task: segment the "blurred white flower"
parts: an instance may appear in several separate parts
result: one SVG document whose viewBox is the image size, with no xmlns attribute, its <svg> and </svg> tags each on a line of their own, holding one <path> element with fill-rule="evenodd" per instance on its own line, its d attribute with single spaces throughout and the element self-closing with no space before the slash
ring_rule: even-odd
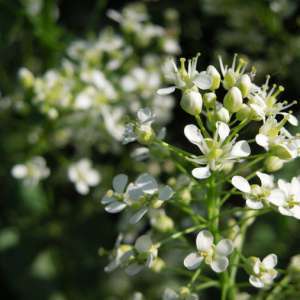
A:
<svg viewBox="0 0 300 300">
<path fill-rule="evenodd" d="M 90 160 L 85 158 L 71 165 L 68 170 L 68 176 L 71 182 L 73 182 L 75 185 L 77 192 L 83 195 L 89 194 L 88 193 L 91 187 L 96 186 L 101 181 L 101 177 L 98 171 L 92 168 L 92 164 Z"/>
<path fill-rule="evenodd" d="M 39 183 L 39 181 L 48 177 L 50 173 L 50 171 L 48 167 L 44 158 L 39 156 L 37 156 L 32 158 L 23 164 L 18 164 L 13 167 L 11 171 L 13 177 L 24 180 L 24 183 L 30 185 L 34 185 L 38 183 Z"/>
<path fill-rule="evenodd" d="M 178 293 L 173 290 L 174 289 L 166 288 L 164 291 L 162 299 L 165 300 L 198 300 L 199 298 L 197 294 L 191 292 L 188 288 L 184 287 L 182 287 Z"/>
<path fill-rule="evenodd" d="M 188 255 L 184 260 L 184 266 L 190 270 L 194 270 L 198 268 L 203 260 L 207 264 L 211 266 L 212 270 L 218 273 L 225 271 L 229 265 L 229 261 L 227 257 L 232 253 L 233 249 L 233 245 L 231 240 L 227 239 L 223 239 L 218 242 L 217 245 L 214 245 L 214 238 L 211 232 L 207 230 L 202 230 L 197 234 L 196 242 L 197 252 L 193 252 Z"/>
</svg>

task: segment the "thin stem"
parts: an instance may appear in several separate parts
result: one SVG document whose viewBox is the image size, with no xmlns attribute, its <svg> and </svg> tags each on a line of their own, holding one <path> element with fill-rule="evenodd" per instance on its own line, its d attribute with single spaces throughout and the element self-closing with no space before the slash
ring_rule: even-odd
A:
<svg viewBox="0 0 300 300">
<path fill-rule="evenodd" d="M 197 286 L 195 289 L 197 291 L 205 289 L 212 287 L 219 287 L 219 283 L 216 281 L 211 281 L 204 283 Z"/>
<path fill-rule="evenodd" d="M 197 123 L 201 130 L 203 134 L 206 138 L 209 137 L 210 137 L 210 135 L 206 129 L 203 123 L 200 115 L 196 115 L 195 118 L 197 122 Z"/>
</svg>

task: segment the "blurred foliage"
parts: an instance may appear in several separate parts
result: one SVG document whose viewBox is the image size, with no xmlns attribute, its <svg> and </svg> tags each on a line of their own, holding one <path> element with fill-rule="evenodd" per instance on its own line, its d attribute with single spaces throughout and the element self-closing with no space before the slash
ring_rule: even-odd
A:
<svg viewBox="0 0 300 300">
<path fill-rule="evenodd" d="M 24 135 L 35 127 L 51 132 L 51 122 L 45 120 L 37 111 L 28 117 L 20 115 L 17 111 L 7 112 L 10 101 L 9 95 L 17 93 L 17 72 L 21 66 L 26 66 L 35 74 L 43 74 L 47 69 L 58 67 L 70 42 L 81 37 L 95 37 L 110 21 L 105 15 L 109 8 L 121 9 L 125 1 L 16 0 L 12 1 L 0 0 L 0 90 L 3 97 L 0 101 L 0 151 L 1 155 L 0 178 L 1 191 L 0 206 L 0 277 L 1 295 L 4 299 L 45 300 L 132 299 L 133 290 L 142 290 L 147 292 L 147 299 L 158 299 L 169 278 L 147 274 L 130 281 L 122 272 L 108 276 L 102 271 L 108 259 L 98 255 L 99 247 L 112 248 L 117 232 L 117 217 L 105 215 L 99 201 L 102 191 L 110 186 L 109 178 L 123 169 L 130 170 L 133 161 L 128 160 L 129 153 L 128 149 L 123 152 L 123 156 L 99 155 L 94 153 L 95 162 L 104 161 L 114 167 L 102 170 L 107 179 L 91 198 L 84 198 L 76 193 L 72 185 L 65 180 L 65 168 L 36 187 L 23 186 L 9 175 L 11 167 L 28 155 L 32 148 L 24 144 Z M 159 25 L 164 25 L 163 11 L 167 8 L 173 8 L 179 12 L 180 41 L 184 56 L 191 56 L 200 51 L 202 55 L 201 62 L 216 61 L 216 55 L 221 54 L 226 58 L 237 52 L 250 57 L 254 62 L 259 74 L 269 73 L 282 82 L 286 88 L 285 97 L 292 99 L 300 94 L 299 76 L 300 62 L 300 3 L 296 0 L 205 0 L 171 1 L 145 1 L 152 19 Z M 276 250 L 282 258 L 282 263 L 288 263 L 288 258 L 300 252 L 300 241 L 296 221 L 279 219 L 271 216 L 255 224 L 246 248 L 257 256 Z M 56 171 L 65 158 L 73 156 L 75 150 L 68 146 L 62 149 L 54 147 L 45 151 L 50 167 Z M 175 107 L 173 120 L 169 125 L 175 134 L 168 137 L 178 143 L 182 143 L 176 136 L 177 129 L 182 130 L 184 121 L 178 122 L 178 112 Z M 289 178 L 299 170 L 299 161 L 292 163 L 282 175 Z M 288 299 L 298 299 L 300 291 L 296 289 Z M 136 170 L 142 170 L 146 167 L 139 162 Z M 46 149 L 51 143 L 46 134 Z M 154 290 L 149 282 L 153 282 Z"/>
</svg>

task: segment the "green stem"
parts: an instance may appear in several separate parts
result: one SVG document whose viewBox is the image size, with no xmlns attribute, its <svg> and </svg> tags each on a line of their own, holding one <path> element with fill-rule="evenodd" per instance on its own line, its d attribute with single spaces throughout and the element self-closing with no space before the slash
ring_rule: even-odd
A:
<svg viewBox="0 0 300 300">
<path fill-rule="evenodd" d="M 200 115 L 196 115 L 195 118 L 199 127 L 200 127 L 201 131 L 206 138 L 210 137 L 210 135 L 206 129 L 203 123 Z"/>
<path fill-rule="evenodd" d="M 267 300 L 271 300 L 276 299 L 275 297 L 282 291 L 284 287 L 288 285 L 291 279 L 289 274 L 283 277 L 283 278 L 274 288 L 269 294 L 266 299 Z"/>
</svg>

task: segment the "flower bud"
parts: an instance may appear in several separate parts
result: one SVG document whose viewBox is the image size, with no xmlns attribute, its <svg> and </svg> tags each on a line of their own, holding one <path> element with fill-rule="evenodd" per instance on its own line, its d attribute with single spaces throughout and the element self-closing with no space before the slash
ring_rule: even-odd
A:
<svg viewBox="0 0 300 300">
<path fill-rule="evenodd" d="M 210 64 L 207 68 L 207 73 L 211 78 L 212 81 L 210 89 L 213 90 L 214 90 L 218 89 L 220 85 L 221 77 L 219 73 L 215 67 L 211 65 Z"/>
<path fill-rule="evenodd" d="M 235 74 L 233 70 L 231 69 L 229 69 L 226 73 L 224 77 L 223 83 L 223 87 L 227 90 L 228 90 L 234 86 L 236 82 Z"/>
<path fill-rule="evenodd" d="M 166 265 L 165 263 L 161 258 L 157 257 L 153 262 L 153 264 L 151 266 L 151 270 L 152 270 L 157 273 L 161 272 L 165 267 Z"/>
<path fill-rule="evenodd" d="M 213 107 L 217 98 L 216 94 L 212 92 L 208 92 L 210 93 L 205 93 L 203 97 L 203 101 L 205 106 L 209 108 L 209 107 Z"/>
<path fill-rule="evenodd" d="M 275 172 L 282 168 L 284 161 L 278 157 L 276 156 L 269 156 L 265 161 L 265 166 L 267 171 L 270 172 Z"/>
<path fill-rule="evenodd" d="M 290 262 L 289 267 L 290 270 L 295 272 L 300 273 L 300 255 L 296 255 L 292 257 Z"/>
<path fill-rule="evenodd" d="M 234 113 L 239 111 L 242 107 L 243 102 L 242 95 L 241 91 L 236 87 L 232 87 L 227 93 L 224 98 L 224 105 L 228 110 L 229 112 Z"/>
<path fill-rule="evenodd" d="M 186 112 L 194 116 L 198 115 L 201 113 L 202 107 L 202 97 L 200 93 L 197 91 L 189 90 L 184 92 L 180 102 L 181 108 Z"/>
<path fill-rule="evenodd" d="M 148 145 L 154 140 L 155 136 L 155 134 L 151 126 L 147 125 L 142 125 L 138 127 L 137 126 L 136 131 L 137 139 L 139 143 L 144 145 Z"/>
<path fill-rule="evenodd" d="M 248 105 L 243 103 L 243 105 L 242 105 L 240 110 L 237 112 L 236 117 L 239 121 L 243 121 L 245 119 L 249 118 L 250 115 L 252 110 L 251 109 Z"/>
<path fill-rule="evenodd" d="M 276 145 L 274 145 L 271 149 L 272 153 L 280 159 L 285 160 L 289 160 L 295 157 L 294 153 L 285 145 L 279 144 Z"/>
<path fill-rule="evenodd" d="M 221 107 L 217 112 L 216 115 L 218 120 L 224 122 L 224 123 L 228 123 L 230 120 L 230 115 L 228 111 L 225 107 Z"/>
<path fill-rule="evenodd" d="M 24 67 L 20 69 L 18 73 L 19 78 L 22 84 L 25 88 L 31 88 L 33 86 L 34 82 L 34 77 L 31 71 Z"/>
<path fill-rule="evenodd" d="M 249 76 L 250 75 L 244 74 L 244 76 L 243 74 L 239 80 L 237 87 L 238 85 L 238 87 L 241 91 L 243 97 L 247 97 L 249 93 L 251 85 L 251 80 Z"/>
</svg>

